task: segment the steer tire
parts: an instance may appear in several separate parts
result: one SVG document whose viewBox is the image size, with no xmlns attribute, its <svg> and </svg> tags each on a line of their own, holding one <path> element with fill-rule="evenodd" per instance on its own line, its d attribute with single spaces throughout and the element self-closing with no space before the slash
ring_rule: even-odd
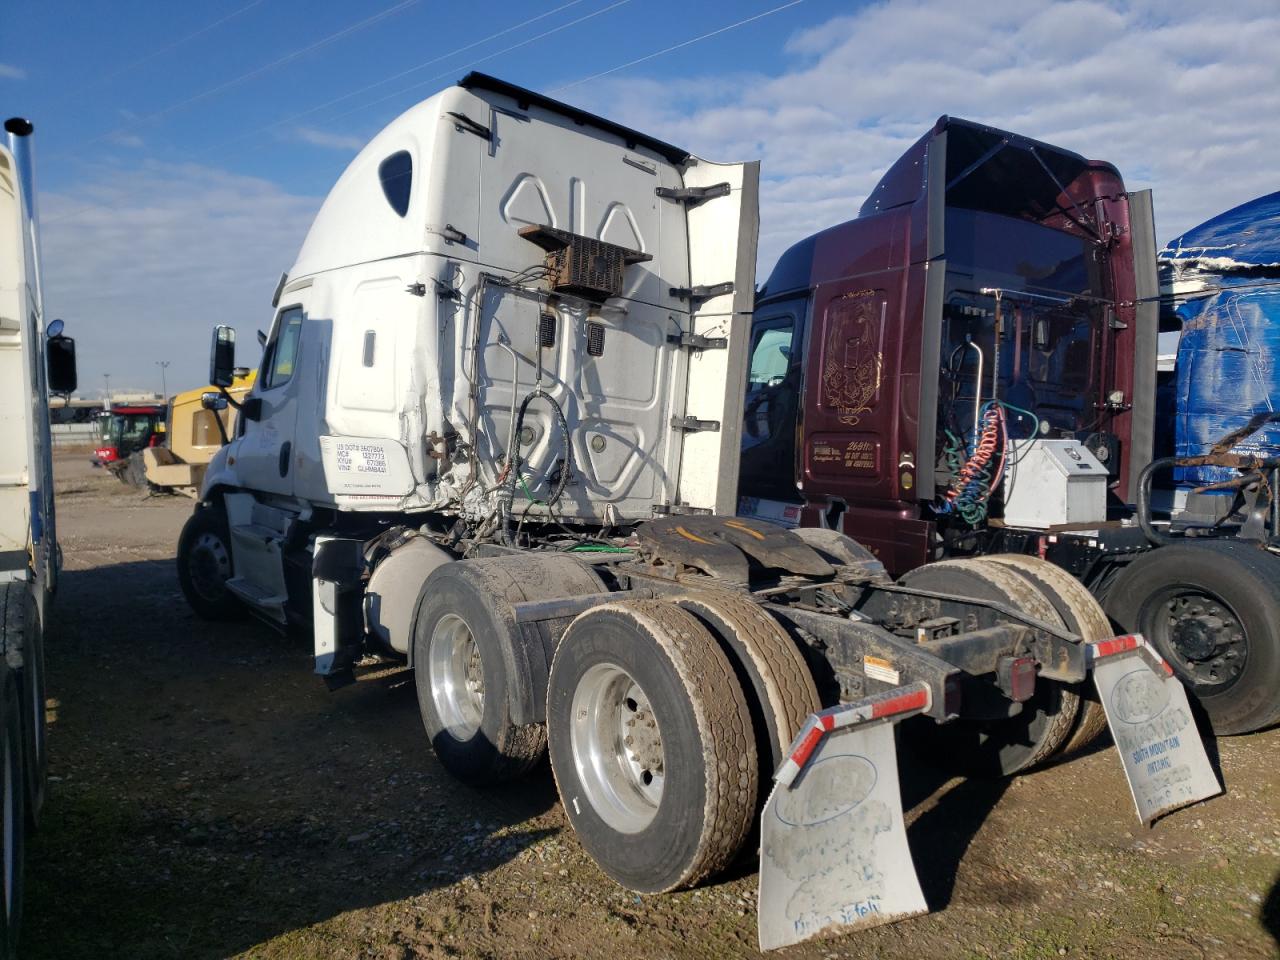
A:
<svg viewBox="0 0 1280 960">
<path fill-rule="evenodd" d="M 35 601 L 23 582 L 0 585 L 0 631 L 5 651 L 20 651 L 22 668 L 16 673 L 21 713 L 25 720 L 22 724 L 26 825 L 33 831 L 38 827 L 47 787 L 48 768 L 47 735 L 45 708 L 45 666 L 42 629 Z"/>
<path fill-rule="evenodd" d="M 752 828 L 759 788 L 758 765 L 750 711 L 733 667 L 712 634 L 690 613 L 662 599 L 609 603 L 583 613 L 572 623 L 557 651 L 550 674 L 547 708 L 551 763 L 565 812 L 585 850 L 612 879 L 638 893 L 658 893 L 694 885 L 730 864 Z M 637 739 L 625 744 L 622 730 L 631 730 Z"/>
<path fill-rule="evenodd" d="M 1011 775 L 1038 765 L 1063 746 L 1069 738 L 1080 710 L 1080 699 L 1068 684 L 1038 679 L 1034 695 L 1022 705 L 1021 713 L 1006 719 L 961 719 L 927 730 L 925 741 L 938 764 L 960 774 L 996 777 Z M 917 568 L 902 577 L 899 584 L 958 596 L 1001 602 L 1052 625 L 1062 625 L 1062 620 L 1048 599 L 1032 580 L 1007 566 L 982 558 L 946 560 Z"/>
<path fill-rule="evenodd" d="M 1107 596 L 1106 611 L 1123 632 L 1141 633 L 1169 663 L 1205 711 L 1215 735 L 1236 735 L 1258 730 L 1280 721 L 1280 560 L 1245 542 L 1208 541 L 1162 546 L 1135 559 L 1119 574 Z M 1215 605 L 1223 616 L 1209 615 L 1235 625 L 1215 632 L 1225 640 L 1227 633 L 1239 637 L 1201 657 L 1192 643 L 1179 642 L 1180 628 L 1186 630 L 1187 616 L 1198 602 L 1207 614 Z M 1217 681 L 1211 674 L 1214 659 L 1234 651 Z"/>
<path fill-rule="evenodd" d="M 1011 554 L 996 554 L 985 559 L 1009 566 L 1033 580 L 1060 615 L 1067 629 L 1077 634 L 1089 645 L 1111 637 L 1114 632 L 1102 606 L 1083 584 L 1063 569 L 1039 557 Z M 1074 753 L 1084 748 L 1107 729 L 1106 714 L 1091 682 L 1087 680 L 1072 687 L 1080 698 L 1081 708 L 1074 727 L 1059 753 L 1065 755 Z"/>
<path fill-rule="evenodd" d="M 438 760 L 454 777 L 477 787 L 507 782 L 526 773 L 545 755 L 546 730 L 541 722 L 518 723 L 513 720 L 512 697 L 531 689 L 531 657 L 545 657 L 541 650 L 527 651 L 512 609 L 514 603 L 603 592 L 603 586 L 593 571 L 571 558 L 519 556 L 458 561 L 441 565 L 426 578 L 420 591 L 413 627 L 413 662 L 420 715 Z M 554 639 L 540 634 L 540 648 Z"/>
<path fill-rule="evenodd" d="M 198 504 L 184 526 L 179 539 L 177 555 L 177 570 L 181 589 L 190 606 L 201 618 L 212 621 L 227 621 L 241 619 L 248 615 L 242 601 L 228 590 L 225 584 L 233 575 L 233 555 L 227 518 L 220 505 Z"/>
</svg>

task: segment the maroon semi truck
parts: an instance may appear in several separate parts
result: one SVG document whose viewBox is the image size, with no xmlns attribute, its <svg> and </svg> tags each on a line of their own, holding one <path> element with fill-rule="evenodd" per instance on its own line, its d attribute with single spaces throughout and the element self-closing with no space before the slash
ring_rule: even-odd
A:
<svg viewBox="0 0 1280 960">
<path fill-rule="evenodd" d="M 891 572 L 922 588 L 965 589 L 953 559 L 1008 552 L 1044 556 L 1089 588 L 1122 629 L 1145 634 L 1192 688 L 1218 733 L 1244 733 L 1280 720 L 1280 563 L 1266 547 L 1275 546 L 1274 509 L 1252 511 L 1263 521 L 1185 530 L 1152 521 L 1142 489 L 1151 483 L 1159 293 L 1150 193 L 1127 192 L 1117 168 L 1034 140 L 945 116 L 884 175 L 855 219 L 812 235 L 785 252 L 757 297 L 743 437 L 741 513 L 788 523 L 841 530 L 871 548 Z"/>
</svg>

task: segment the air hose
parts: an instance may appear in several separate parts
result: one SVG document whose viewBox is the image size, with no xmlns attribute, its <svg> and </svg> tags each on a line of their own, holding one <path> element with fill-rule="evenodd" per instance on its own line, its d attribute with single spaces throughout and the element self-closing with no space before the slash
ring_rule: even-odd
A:
<svg viewBox="0 0 1280 960">
<path fill-rule="evenodd" d="M 961 439 L 948 431 L 948 444 L 944 452 L 953 475 L 952 483 L 937 508 L 940 513 L 957 513 L 971 526 L 978 526 L 986 516 L 990 494 L 999 484 L 1003 477 L 1008 445 L 1007 425 L 1003 405 L 997 401 L 990 401 L 983 406 L 980 416 L 981 427 L 972 450 L 968 450 Z"/>
<path fill-rule="evenodd" d="M 505 481 L 498 492 L 498 501 L 501 520 L 499 531 L 501 541 L 508 546 L 515 546 L 511 528 L 511 508 L 514 501 L 516 485 L 520 483 L 528 494 L 521 471 L 524 462 L 520 450 L 520 439 L 527 410 L 533 401 L 540 398 L 544 399 L 552 409 L 564 441 L 565 459 L 555 487 L 543 503 L 549 507 L 554 506 L 561 498 L 568 484 L 573 467 L 571 434 L 563 410 L 551 394 L 539 384 L 524 398 L 519 408 L 507 455 L 508 468 L 505 472 Z"/>
</svg>

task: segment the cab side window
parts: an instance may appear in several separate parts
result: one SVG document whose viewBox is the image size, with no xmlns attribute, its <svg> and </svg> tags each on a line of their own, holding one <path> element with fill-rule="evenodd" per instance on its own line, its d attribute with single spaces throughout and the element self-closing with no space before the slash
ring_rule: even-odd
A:
<svg viewBox="0 0 1280 960">
<path fill-rule="evenodd" d="M 296 365 L 303 319 L 303 311 L 301 307 L 291 307 L 280 313 L 264 353 L 262 368 L 262 387 L 267 390 L 282 386 L 291 379 Z"/>
<path fill-rule="evenodd" d="M 754 330 L 746 396 L 744 445 L 751 446 L 768 441 L 786 428 L 797 412 L 799 358 L 792 355 L 795 336 L 795 321 L 791 315 L 767 319 Z"/>
<path fill-rule="evenodd" d="M 784 325 L 764 329 L 759 333 L 752 355 L 749 376 L 749 389 L 765 386 L 776 386 L 785 379 L 789 364 L 793 331 L 790 323 L 786 321 Z"/>
</svg>

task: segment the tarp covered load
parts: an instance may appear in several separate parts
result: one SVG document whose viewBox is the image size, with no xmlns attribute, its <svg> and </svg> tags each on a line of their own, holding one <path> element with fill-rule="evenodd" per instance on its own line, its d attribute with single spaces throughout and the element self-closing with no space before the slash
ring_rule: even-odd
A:
<svg viewBox="0 0 1280 960">
<path fill-rule="evenodd" d="M 1182 329 L 1177 358 L 1176 454 L 1181 457 L 1207 454 L 1214 443 L 1229 431 L 1245 424 L 1253 414 L 1280 408 L 1280 191 L 1258 198 L 1214 217 L 1170 242 L 1160 254 L 1164 287 L 1175 296 Z M 1235 448 L 1236 452 L 1272 456 L 1280 455 L 1280 424 L 1255 433 Z M 1213 466 L 1179 470 L 1179 482 L 1200 485 L 1231 479 L 1237 471 Z"/>
</svg>

